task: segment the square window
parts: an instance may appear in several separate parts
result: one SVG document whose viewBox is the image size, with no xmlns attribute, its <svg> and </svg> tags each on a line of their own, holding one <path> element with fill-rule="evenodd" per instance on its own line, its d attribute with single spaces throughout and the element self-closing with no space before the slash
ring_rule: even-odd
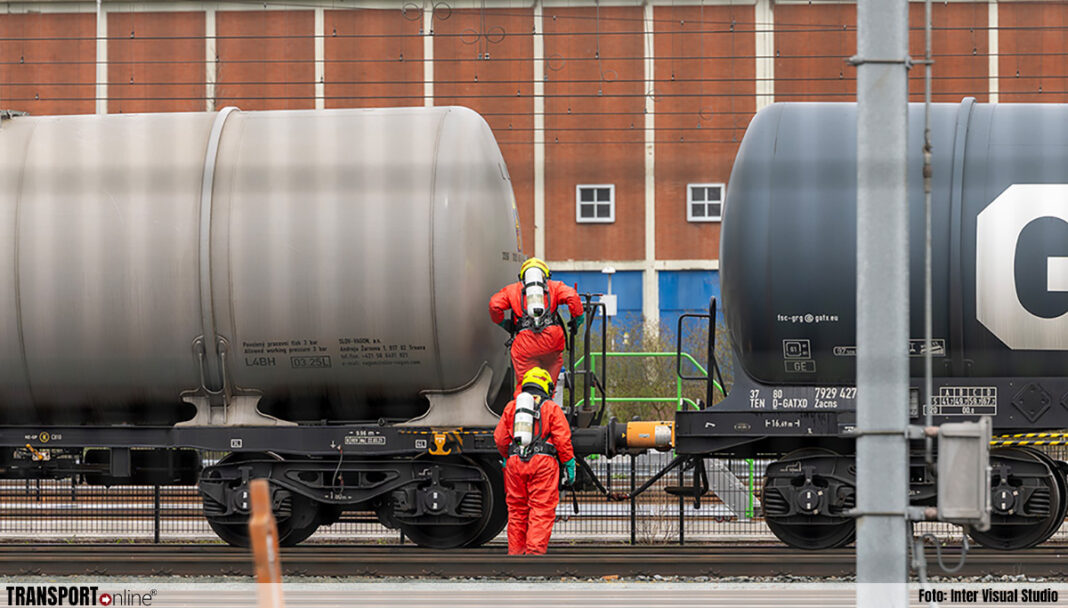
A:
<svg viewBox="0 0 1068 608">
<path fill-rule="evenodd" d="M 691 222 L 713 222 L 721 220 L 724 189 L 724 184 L 710 183 L 703 184 L 688 184 L 687 191 L 687 220 Z"/>
<path fill-rule="evenodd" d="M 613 184 L 596 184 L 592 185 L 576 185 L 576 221 L 580 223 L 612 223 L 615 219 L 615 202 L 614 198 L 615 190 Z"/>
</svg>

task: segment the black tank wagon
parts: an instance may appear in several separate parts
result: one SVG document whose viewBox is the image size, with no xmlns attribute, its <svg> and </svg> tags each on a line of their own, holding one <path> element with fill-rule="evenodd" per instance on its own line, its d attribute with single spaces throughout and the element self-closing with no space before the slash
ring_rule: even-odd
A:
<svg viewBox="0 0 1068 608">
<path fill-rule="evenodd" d="M 763 453 L 779 458 L 768 469 L 763 502 L 768 524 L 781 540 L 796 547 L 815 549 L 847 544 L 853 536 L 854 522 L 844 514 L 855 504 L 853 443 L 849 436 L 855 423 L 856 303 L 856 105 L 847 103 L 792 103 L 771 105 L 757 114 L 743 139 L 729 183 L 722 230 L 722 303 L 737 362 L 731 394 L 711 408 L 677 414 L 677 449 L 682 454 Z M 1023 433 L 1068 428 L 1068 149 L 1068 105 L 978 104 L 968 98 L 961 103 L 932 105 L 933 177 L 933 395 L 923 395 L 923 247 L 924 199 L 922 179 L 923 105 L 912 104 L 909 110 L 910 333 L 911 381 L 910 416 L 916 424 L 923 420 L 920 404 L 931 402 L 936 423 L 990 416 L 998 433 Z M 993 524 L 989 532 L 970 531 L 980 544 L 1000 549 L 1024 548 L 1040 543 L 1058 529 L 1068 508 L 1064 478 L 1065 465 L 1030 447 L 1010 446 L 992 451 Z M 912 504 L 932 504 L 935 480 L 918 454 L 911 464 Z"/>
</svg>

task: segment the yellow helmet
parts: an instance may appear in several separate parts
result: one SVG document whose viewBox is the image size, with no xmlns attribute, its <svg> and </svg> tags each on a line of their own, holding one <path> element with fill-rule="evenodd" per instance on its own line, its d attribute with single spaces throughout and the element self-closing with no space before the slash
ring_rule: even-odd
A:
<svg viewBox="0 0 1068 608">
<path fill-rule="evenodd" d="M 526 372 L 523 376 L 521 386 L 525 389 L 529 385 L 535 386 L 543 391 L 547 395 L 551 395 L 552 379 L 550 375 L 545 369 L 538 367 L 534 367 Z"/>
<path fill-rule="evenodd" d="M 538 258 L 533 257 L 526 260 L 522 265 L 519 272 L 519 279 L 522 280 L 524 274 L 529 268 L 534 267 L 539 268 L 544 274 L 546 279 L 550 278 L 551 273 L 545 262 Z"/>
</svg>

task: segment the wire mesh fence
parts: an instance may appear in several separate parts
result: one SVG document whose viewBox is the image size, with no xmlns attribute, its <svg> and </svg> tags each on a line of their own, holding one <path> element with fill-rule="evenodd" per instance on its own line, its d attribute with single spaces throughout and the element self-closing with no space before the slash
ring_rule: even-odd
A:
<svg viewBox="0 0 1068 608">
<path fill-rule="evenodd" d="M 770 459 L 704 459 L 710 490 L 700 500 L 668 494 L 667 488 L 692 484 L 692 471 L 671 471 L 634 499 L 609 500 L 593 486 L 561 495 L 552 543 L 599 543 L 664 544 L 770 541 L 776 540 L 762 519 L 761 496 L 764 471 Z M 0 480 L 0 542 L 15 543 L 48 542 L 89 543 L 220 543 L 203 516 L 200 497 L 195 486 L 103 486 L 74 483 L 69 480 Z M 671 453 L 649 453 L 641 455 L 591 459 L 589 465 L 610 495 L 626 495 L 671 463 Z M 373 511 L 347 511 L 336 524 L 321 527 L 307 542 L 370 544 L 404 544 L 403 534 L 382 525 Z M 933 533 L 947 540 L 961 537 L 960 527 L 928 521 L 917 526 L 917 533 Z M 1068 446 L 1051 446 L 1045 449 L 1056 459 L 1068 458 Z M 1063 527 L 1052 540 L 1065 541 L 1068 533 Z M 493 542 L 505 542 L 503 534 Z"/>
</svg>

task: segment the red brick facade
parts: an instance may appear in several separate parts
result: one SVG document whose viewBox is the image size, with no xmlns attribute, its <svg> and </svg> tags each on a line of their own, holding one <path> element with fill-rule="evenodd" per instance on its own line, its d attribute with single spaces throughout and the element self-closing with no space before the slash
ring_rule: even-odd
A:
<svg viewBox="0 0 1068 608">
<path fill-rule="evenodd" d="M 40 114 L 91 113 L 98 110 L 97 90 L 105 90 L 107 112 L 201 111 L 233 104 L 245 110 L 458 104 L 481 111 L 495 131 L 513 179 L 527 253 L 535 253 L 535 212 L 539 174 L 543 180 L 545 257 L 551 260 L 647 261 L 647 223 L 655 221 L 653 256 L 658 260 L 715 260 L 718 256 L 719 224 L 686 221 L 687 183 L 727 183 L 738 144 L 758 104 L 758 79 L 768 77 L 774 101 L 851 101 L 855 93 L 855 70 L 845 60 L 856 51 L 855 5 L 756 2 L 696 5 L 655 2 L 649 32 L 646 7 L 592 1 L 540 7 L 541 36 L 536 38 L 536 10 L 527 3 L 488 2 L 486 9 L 450 8 L 442 2 L 431 16 L 414 7 L 342 10 L 324 2 L 321 9 L 227 10 L 186 2 L 170 13 L 163 4 L 146 5 L 146 12 L 106 12 L 106 41 L 97 44 L 97 16 L 92 12 L 32 12 L 0 14 L 0 107 Z M 996 3 L 997 37 L 991 37 L 991 3 L 967 0 L 934 6 L 935 101 L 955 102 L 966 96 L 1010 102 L 1065 102 L 1068 95 L 1068 39 L 1063 34 L 1068 4 L 1010 2 Z M 576 184 L 614 184 L 615 222 L 602 224 L 576 223 Z M 912 57 L 923 57 L 923 6 L 912 4 Z M 540 43 L 544 113 L 535 119 L 535 57 Z M 913 100 L 922 99 L 923 68 L 918 65 L 909 76 Z M 758 69 L 761 35 L 772 44 L 765 74 Z M 105 78 L 98 88 L 97 48 L 106 44 Z M 544 134 L 544 167 L 535 166 L 536 133 Z M 655 218 L 646 216 L 650 191 L 655 201 Z M 655 167 L 651 192 L 646 173 L 649 160 Z M 647 134 L 646 117 L 651 108 L 655 128 Z M 994 39 L 998 60 L 989 60 Z M 652 80 L 645 78 L 651 54 Z"/>
</svg>

